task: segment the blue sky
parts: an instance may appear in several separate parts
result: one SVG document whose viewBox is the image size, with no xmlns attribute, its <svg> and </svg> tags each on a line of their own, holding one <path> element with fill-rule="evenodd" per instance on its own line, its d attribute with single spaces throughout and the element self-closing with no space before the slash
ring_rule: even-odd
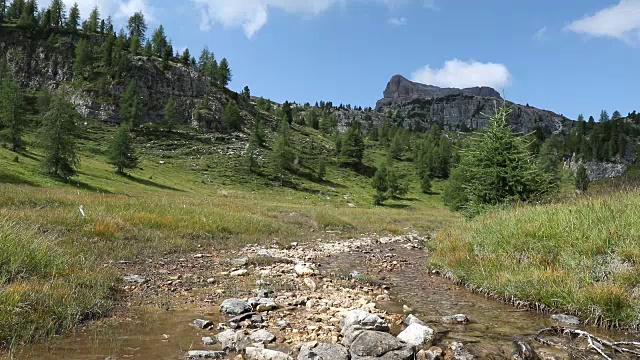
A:
<svg viewBox="0 0 640 360">
<path fill-rule="evenodd" d="M 639 90 L 640 0 L 553 0 L 522 1 L 502 0 L 200 0 L 78 0 L 83 10 L 98 4 L 104 12 L 114 14 L 118 23 L 123 24 L 129 13 L 142 9 L 150 20 L 150 30 L 162 23 L 177 49 L 187 47 L 197 55 L 205 44 L 219 57 L 229 59 L 234 75 L 231 88 L 239 90 L 247 84 L 254 94 L 282 101 L 314 102 L 321 100 L 373 107 L 393 74 L 402 74 L 408 78 L 441 86 L 488 85 L 505 92 L 509 100 L 552 110 L 574 119 L 580 113 L 597 117 L 601 109 L 618 110 L 625 114 L 640 107 Z"/>
</svg>

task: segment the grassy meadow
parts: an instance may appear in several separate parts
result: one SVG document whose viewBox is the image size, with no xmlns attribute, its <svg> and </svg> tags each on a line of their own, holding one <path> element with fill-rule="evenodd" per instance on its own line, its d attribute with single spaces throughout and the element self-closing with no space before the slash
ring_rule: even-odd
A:
<svg viewBox="0 0 640 360">
<path fill-rule="evenodd" d="M 184 131 L 168 134 L 152 127 L 135 132 L 142 163 L 126 177 L 118 176 L 104 158 L 108 140 L 114 129 L 89 119 L 81 128 L 81 163 L 78 174 L 68 183 L 43 175 L 39 166 L 40 155 L 34 146 L 25 154 L 16 154 L 0 147 L 0 261 L 0 345 L 9 346 L 60 332 L 88 319 L 107 314 L 117 300 L 118 274 L 109 267 L 109 262 L 193 251 L 200 245 L 216 249 L 237 248 L 248 243 L 283 243 L 321 239 L 331 236 L 348 237 L 364 233 L 402 233 L 412 230 L 429 233 L 442 228 L 459 217 L 444 208 L 438 193 L 443 184 L 436 181 L 433 194 L 422 194 L 411 162 L 398 162 L 398 166 L 410 175 L 411 190 L 405 199 L 390 200 L 386 207 L 374 207 L 369 175 L 338 167 L 330 156 L 325 179 L 315 179 L 312 154 L 322 150 L 331 156 L 332 142 L 313 130 L 299 129 L 293 132 L 294 145 L 300 158 L 299 170 L 282 186 L 265 174 L 249 172 L 236 142 Z M 369 147 L 365 159 L 369 169 L 385 156 L 382 149 Z"/>
</svg>

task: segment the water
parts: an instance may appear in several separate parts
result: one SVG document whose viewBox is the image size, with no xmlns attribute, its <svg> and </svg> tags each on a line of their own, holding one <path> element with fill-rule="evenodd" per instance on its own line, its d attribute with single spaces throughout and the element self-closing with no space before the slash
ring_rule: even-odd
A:
<svg viewBox="0 0 640 360">
<path fill-rule="evenodd" d="M 443 346 L 454 341 L 462 342 L 481 359 L 498 359 L 511 358 L 514 348 L 513 341 L 523 339 L 535 348 L 540 355 L 553 356 L 559 359 L 574 357 L 567 351 L 539 345 L 532 339 L 540 329 L 556 324 L 548 315 L 524 311 L 471 292 L 437 276 L 431 276 L 424 266 L 427 259 L 424 251 L 416 249 L 407 249 L 400 245 L 388 244 L 364 253 L 360 252 L 334 255 L 322 261 L 320 269 L 325 275 L 346 276 L 355 269 L 371 281 L 381 281 L 391 286 L 392 301 L 378 304 L 381 308 L 393 313 L 402 313 L 403 304 L 414 309 L 416 315 L 437 331 L 436 344 Z M 189 324 L 196 318 L 206 318 L 216 323 L 222 321 L 221 315 L 212 309 L 189 309 L 174 311 L 136 307 L 128 310 L 121 315 L 90 324 L 62 337 L 56 338 L 45 343 L 27 346 L 21 349 L 14 355 L 15 359 L 70 360 L 97 360 L 146 359 L 170 360 L 183 359 L 186 351 L 200 349 L 217 350 L 200 345 L 202 336 L 213 336 L 214 332 L 195 328 Z M 638 340 L 638 335 L 595 328 L 582 328 L 593 334 L 606 338 L 618 340 Z M 459 313 L 467 314 L 471 321 L 468 325 L 445 325 L 439 318 Z M 403 264 L 402 268 L 382 271 L 379 265 L 387 254 L 394 254 L 389 259 Z M 593 358 L 582 354 L 574 358 Z M 576 346 L 586 346 L 583 342 L 576 342 Z"/>
</svg>

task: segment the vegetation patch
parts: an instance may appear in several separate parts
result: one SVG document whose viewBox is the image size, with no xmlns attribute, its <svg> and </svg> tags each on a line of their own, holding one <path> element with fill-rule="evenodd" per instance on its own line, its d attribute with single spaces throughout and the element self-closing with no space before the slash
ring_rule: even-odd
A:
<svg viewBox="0 0 640 360">
<path fill-rule="evenodd" d="M 640 196 L 636 193 L 617 193 L 593 197 L 585 197 L 562 204 L 522 206 L 501 210 L 495 210 L 442 233 L 430 245 L 433 255 L 432 266 L 448 271 L 457 279 L 478 289 L 506 299 L 516 298 L 523 301 L 542 304 L 549 310 L 565 311 L 582 315 L 586 322 L 606 326 L 637 328 L 640 324 L 640 262 L 640 244 L 637 240 L 640 234 Z"/>
</svg>

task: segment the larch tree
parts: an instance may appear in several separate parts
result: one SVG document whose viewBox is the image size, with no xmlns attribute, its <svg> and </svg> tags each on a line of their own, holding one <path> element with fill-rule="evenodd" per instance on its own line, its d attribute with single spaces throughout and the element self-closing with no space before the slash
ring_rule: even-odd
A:
<svg viewBox="0 0 640 360">
<path fill-rule="evenodd" d="M 66 24 L 66 28 L 68 32 L 69 31 L 73 33 L 77 32 L 78 28 L 80 24 L 81 17 L 80 16 L 80 11 L 77 3 L 74 3 L 74 4 L 70 9 Z"/>
<path fill-rule="evenodd" d="M 144 14 L 141 12 L 136 12 L 130 17 L 128 21 L 127 28 L 129 32 L 129 37 L 132 38 L 135 36 L 137 36 L 140 42 L 144 42 L 146 39 L 147 23 L 146 25 Z"/>
<path fill-rule="evenodd" d="M 61 96 L 58 95 L 53 97 L 49 110 L 44 115 L 42 119 L 42 124 L 39 134 L 39 144 L 43 151 L 43 156 L 42 163 L 46 172 L 66 180 L 75 175 L 79 161 L 75 136 L 76 134 L 76 126 L 75 119 L 78 115 L 73 108 L 71 104 L 64 100 Z"/>
<path fill-rule="evenodd" d="M 24 148 L 23 132 L 26 126 L 26 120 L 24 114 L 24 102 L 22 92 L 18 84 L 7 75 L 4 79 L 0 79 L 0 137 L 10 145 L 12 151 L 17 152 Z"/>
<path fill-rule="evenodd" d="M 117 174 L 125 175 L 125 169 L 133 169 L 137 166 L 139 159 L 135 151 L 133 140 L 131 136 L 131 126 L 127 123 L 122 123 L 119 127 L 111 141 L 108 152 L 108 163 L 114 166 Z"/>
<path fill-rule="evenodd" d="M 172 132 L 177 123 L 177 110 L 176 101 L 172 98 L 167 101 L 165 106 L 163 115 L 164 123 L 168 131 Z"/>
</svg>

